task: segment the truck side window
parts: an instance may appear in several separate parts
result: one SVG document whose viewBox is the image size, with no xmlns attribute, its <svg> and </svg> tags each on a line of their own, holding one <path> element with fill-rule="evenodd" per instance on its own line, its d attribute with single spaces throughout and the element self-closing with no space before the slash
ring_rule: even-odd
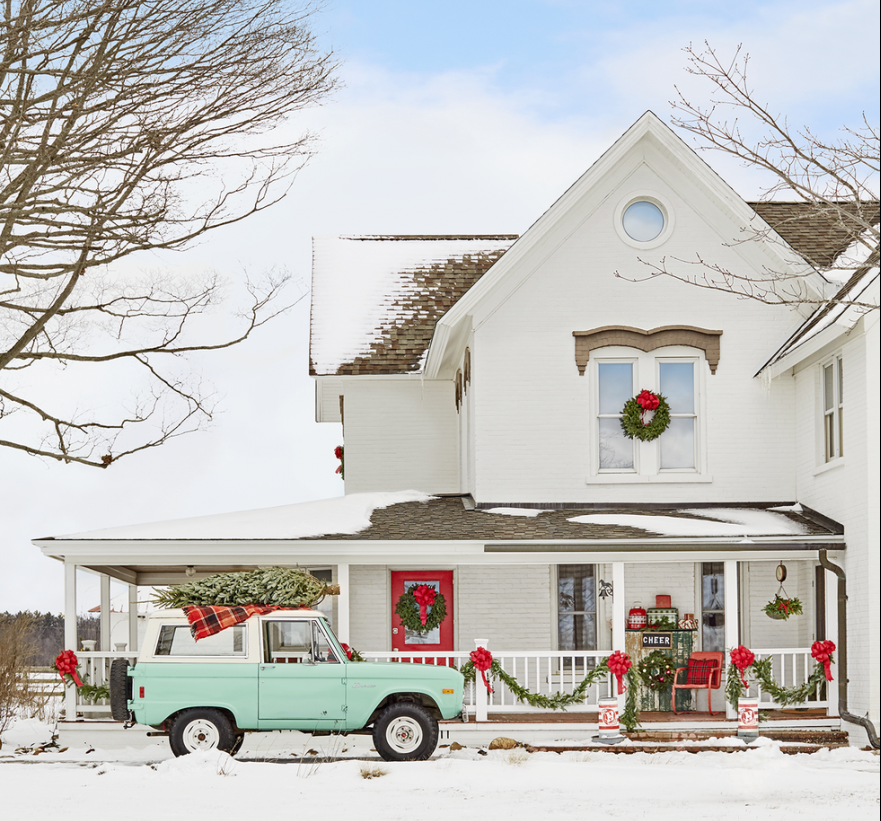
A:
<svg viewBox="0 0 881 821">
<path fill-rule="evenodd" d="M 311 624 L 309 620 L 284 621 L 278 620 L 266 620 L 264 624 L 264 661 L 270 663 L 299 663 L 311 661 L 312 635 Z"/>
<path fill-rule="evenodd" d="M 225 657 L 246 655 L 245 642 L 245 626 L 237 625 L 197 641 L 193 638 L 189 625 L 162 625 L 154 654 L 156 656 L 187 657 Z"/>
</svg>

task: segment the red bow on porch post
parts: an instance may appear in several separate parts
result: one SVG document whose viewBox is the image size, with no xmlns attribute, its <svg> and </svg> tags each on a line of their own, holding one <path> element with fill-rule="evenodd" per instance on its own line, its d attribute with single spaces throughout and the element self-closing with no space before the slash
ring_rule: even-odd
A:
<svg viewBox="0 0 881 821">
<path fill-rule="evenodd" d="M 422 625 L 425 625 L 427 621 L 427 608 L 435 603 L 436 591 L 427 585 L 422 584 L 418 586 L 413 593 L 414 598 L 420 607 L 420 620 Z"/>
<path fill-rule="evenodd" d="M 749 686 L 745 678 L 745 670 L 755 662 L 755 656 L 749 649 L 742 645 L 740 645 L 730 652 L 731 663 L 736 667 L 739 672 L 744 689 L 748 689 Z"/>
<path fill-rule="evenodd" d="M 63 681 L 66 673 L 71 675 L 77 687 L 81 687 L 83 683 L 80 679 L 77 672 L 78 660 L 75 654 L 72 650 L 65 650 L 56 657 L 55 661 L 55 665 Z"/>
<path fill-rule="evenodd" d="M 824 670 L 826 681 L 832 681 L 831 668 L 830 666 L 833 660 L 831 654 L 835 651 L 836 647 L 834 643 L 830 640 L 824 641 L 817 641 L 813 643 L 811 650 L 812 657 L 819 663 L 824 664 Z"/>
<path fill-rule="evenodd" d="M 608 657 L 607 664 L 609 671 L 616 676 L 618 694 L 625 692 L 626 688 L 623 683 L 623 675 L 632 667 L 632 662 L 627 654 L 620 651 L 616 651 Z"/>
<path fill-rule="evenodd" d="M 489 650 L 483 647 L 479 647 L 470 653 L 470 658 L 476 670 L 480 671 L 483 682 L 490 694 L 494 692 L 486 677 L 486 671 L 490 669 L 492 664 L 493 658 Z"/>
</svg>

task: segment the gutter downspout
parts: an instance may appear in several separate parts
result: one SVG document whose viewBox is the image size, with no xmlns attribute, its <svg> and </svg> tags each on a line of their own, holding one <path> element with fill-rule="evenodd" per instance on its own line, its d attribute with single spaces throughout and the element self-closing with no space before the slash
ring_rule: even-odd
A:
<svg viewBox="0 0 881 821">
<path fill-rule="evenodd" d="M 879 749 L 879 739 L 872 722 L 866 717 L 854 715 L 847 710 L 847 612 L 846 577 L 844 569 L 828 561 L 826 549 L 820 549 L 819 554 L 819 561 L 821 566 L 835 574 L 838 578 L 838 620 L 839 634 L 838 638 L 839 668 L 842 672 L 839 684 L 839 702 L 838 707 L 840 717 L 849 722 L 862 726 L 866 731 L 871 747 Z"/>
</svg>

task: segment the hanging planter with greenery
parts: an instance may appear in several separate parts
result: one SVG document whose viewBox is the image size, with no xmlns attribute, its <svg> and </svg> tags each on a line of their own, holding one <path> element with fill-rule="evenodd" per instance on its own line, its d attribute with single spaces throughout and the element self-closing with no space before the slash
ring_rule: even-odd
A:
<svg viewBox="0 0 881 821">
<path fill-rule="evenodd" d="M 803 615 L 803 608 L 799 598 L 786 598 L 782 597 L 778 594 L 774 598 L 763 607 L 763 610 L 770 618 L 780 620 L 786 620 L 792 615 Z"/>
</svg>

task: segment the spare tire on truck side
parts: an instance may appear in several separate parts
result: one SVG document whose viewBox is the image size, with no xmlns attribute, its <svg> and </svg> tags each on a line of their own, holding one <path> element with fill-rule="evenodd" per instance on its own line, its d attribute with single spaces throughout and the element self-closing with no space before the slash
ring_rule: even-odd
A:
<svg viewBox="0 0 881 821">
<path fill-rule="evenodd" d="M 110 673 L 110 703 L 112 719 L 119 721 L 125 721 L 131 718 L 127 703 L 132 697 L 132 679 L 127 675 L 131 663 L 125 658 L 117 658 L 112 661 Z"/>
</svg>

